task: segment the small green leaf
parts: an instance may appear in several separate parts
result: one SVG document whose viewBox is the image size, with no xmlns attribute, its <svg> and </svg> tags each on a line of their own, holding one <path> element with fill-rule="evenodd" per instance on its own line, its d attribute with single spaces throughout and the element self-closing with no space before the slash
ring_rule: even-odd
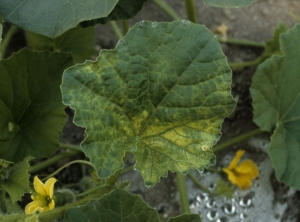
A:
<svg viewBox="0 0 300 222">
<path fill-rule="evenodd" d="M 185 214 L 183 215 L 178 216 L 176 217 L 170 218 L 169 217 L 168 222 L 201 222 L 201 219 L 199 215 L 197 214 Z"/>
<path fill-rule="evenodd" d="M 214 164 L 216 159 L 210 148 L 216 143 L 220 136 L 220 126 L 224 118 L 230 114 L 236 104 L 230 94 L 231 71 L 227 64 L 226 58 L 222 52 L 219 43 L 212 33 L 204 26 L 193 24 L 187 21 L 177 21 L 170 23 L 161 23 L 141 22 L 130 30 L 124 39 L 120 40 L 115 50 L 102 50 L 97 62 L 90 62 L 67 69 L 63 77 L 62 92 L 64 103 L 76 110 L 75 123 L 86 128 L 87 138 L 82 145 L 83 150 L 95 166 L 99 177 L 104 178 L 108 177 L 123 167 L 123 158 L 126 152 L 135 152 L 136 167 L 142 174 L 148 187 L 158 182 L 161 176 L 167 176 L 168 170 L 186 173 L 192 168 L 202 171 L 204 167 Z"/>
<path fill-rule="evenodd" d="M 9 59 L 0 61 L 0 154 L 1 158 L 11 161 L 16 162 L 21 160 L 25 157 L 30 155 L 36 157 L 47 157 L 58 149 L 58 136 L 66 120 L 66 115 L 64 112 L 64 107 L 61 101 L 60 84 L 63 71 L 68 67 L 72 65 L 72 60 L 71 56 L 61 53 L 40 52 L 40 53 L 24 49 L 10 57 Z"/>
<path fill-rule="evenodd" d="M 109 14 L 117 4 L 118 0 L 70 0 L 66 1 L 58 0 L 45 1 L 27 0 L 1 0 L 0 7 L 0 14 L 4 17 L 5 21 L 10 22 L 25 30 L 44 35 L 51 38 L 54 38 L 62 34 L 68 30 L 77 26 L 82 21 L 105 17 L 109 15 Z"/>
<path fill-rule="evenodd" d="M 272 39 L 266 42 L 265 50 L 262 56 L 263 56 L 265 60 L 273 55 L 278 54 L 282 54 L 280 47 L 280 38 L 281 34 L 286 32 L 287 30 L 286 26 L 281 22 L 280 22 L 276 28 L 273 34 Z"/>
<path fill-rule="evenodd" d="M 2 168 L 1 173 L 6 173 L 6 178 L 1 178 L 0 183 L 1 188 L 7 192 L 9 194 L 12 201 L 13 202 L 20 200 L 24 193 L 29 192 L 30 192 L 29 184 L 29 180 L 30 174 L 28 174 L 28 171 L 30 167 L 30 165 L 28 162 L 33 158 L 31 157 L 27 157 L 22 161 L 20 162 L 13 165 L 13 166 L 8 168 L 4 170 Z"/>
<path fill-rule="evenodd" d="M 216 187 L 214 190 L 212 195 L 215 196 L 224 196 L 228 198 L 232 198 L 233 194 L 234 194 L 234 190 L 233 186 L 229 184 L 224 182 L 225 181 L 221 179 L 219 180 L 218 181 Z"/>
<path fill-rule="evenodd" d="M 300 25 L 297 25 L 293 28 L 280 36 L 281 49 L 284 55 L 276 55 L 267 60 L 259 66 L 253 79 L 251 88 L 251 92 L 253 100 L 254 116 L 254 122 L 263 130 L 268 131 L 273 133 L 271 140 L 269 151 L 273 166 L 275 169 L 277 179 L 285 183 L 290 186 L 300 189 L 300 164 L 299 166 L 300 152 L 300 99 L 299 87 L 300 71 L 299 55 L 300 43 L 299 39 L 300 33 Z"/>
<path fill-rule="evenodd" d="M 114 190 L 114 191 L 98 200 L 96 199 L 89 201 L 85 206 L 79 206 L 75 208 L 68 208 L 65 212 L 65 216 L 63 221 L 74 222 L 80 221 L 81 222 L 95 221 L 100 222 L 116 221 L 131 222 L 159 222 L 158 214 L 156 210 L 150 207 L 137 195 L 132 194 L 126 191 L 119 189 Z"/>
<path fill-rule="evenodd" d="M 142 9 L 143 5 L 147 0 L 119 0 L 117 4 L 111 13 L 106 17 L 89 21 L 85 21 L 80 24 L 85 27 L 87 26 L 91 26 L 95 25 L 99 23 L 104 24 L 110 21 L 115 20 L 113 21 L 122 20 L 126 20 L 132 18 Z"/>
<path fill-rule="evenodd" d="M 95 51 L 94 47 L 95 37 L 95 27 L 83 28 L 79 26 L 69 30 L 60 36 L 54 39 L 49 38 L 42 35 L 37 34 L 29 32 L 26 32 L 26 37 L 28 45 L 31 49 L 40 51 L 47 50 L 57 52 L 61 52 L 68 53 L 72 54 L 73 59 L 75 63 L 79 63 L 83 62 L 88 59 L 93 55 Z"/>
<path fill-rule="evenodd" d="M 215 7 L 230 8 L 235 8 L 247 6 L 252 4 L 257 0 L 204 0 L 204 3 Z"/>
<path fill-rule="evenodd" d="M 11 165 L 15 163 L 8 161 L 1 159 L 0 160 L 0 168 L 7 168 Z"/>
</svg>

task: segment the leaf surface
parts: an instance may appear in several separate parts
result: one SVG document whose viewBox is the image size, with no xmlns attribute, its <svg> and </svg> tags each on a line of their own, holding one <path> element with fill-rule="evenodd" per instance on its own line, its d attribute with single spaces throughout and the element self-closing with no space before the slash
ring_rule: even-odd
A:
<svg viewBox="0 0 300 222">
<path fill-rule="evenodd" d="M 86 222 L 90 221 L 105 222 L 113 221 L 132 222 L 138 222 L 142 221 L 149 222 L 159 222 L 158 214 L 156 210 L 150 207 L 137 195 L 135 195 L 121 189 L 118 189 L 105 196 L 98 200 L 95 199 L 90 201 L 86 205 L 73 208 L 68 208 L 65 212 L 65 216 L 63 221 L 68 222 L 76 221 Z"/>
<path fill-rule="evenodd" d="M 263 130 L 268 131 L 273 133 L 269 149 L 269 154 L 276 173 L 277 179 L 285 183 L 290 186 L 300 189 L 300 167 L 299 163 L 300 157 L 300 104 L 299 81 L 300 77 L 300 65 L 299 61 L 300 57 L 299 51 L 300 45 L 299 39 L 300 33 L 300 25 L 296 25 L 295 27 L 281 35 L 280 39 L 282 55 L 276 55 L 267 60 L 259 66 L 253 79 L 251 88 L 251 92 L 253 100 L 254 116 L 254 122 Z"/>
<path fill-rule="evenodd" d="M 185 215 L 176 216 L 178 217 L 169 218 L 168 222 L 201 222 L 201 220 L 199 214 L 183 214 Z"/>
<path fill-rule="evenodd" d="M 252 4 L 257 0 L 204 0 L 204 3 L 215 7 L 230 8 L 235 8 L 247 6 Z"/>
<path fill-rule="evenodd" d="M 98 23 L 105 24 L 110 21 L 114 21 L 131 19 L 132 18 L 142 9 L 143 5 L 147 0 L 119 0 L 117 4 L 111 13 L 106 17 L 100 18 L 101 19 L 96 19 L 89 21 L 85 21 L 80 24 L 85 27 L 88 26 L 92 26 L 98 24 Z"/>
<path fill-rule="evenodd" d="M 0 61 L 0 156 L 4 159 L 15 162 L 22 160 L 25 156 L 44 157 L 49 156 L 59 148 L 58 143 L 58 136 L 66 120 L 66 116 L 64 112 L 64 106 L 61 101 L 60 84 L 63 70 L 72 65 L 72 59 L 70 55 L 59 53 L 42 52 L 38 53 L 25 49 L 13 55 L 10 59 Z"/>
<path fill-rule="evenodd" d="M 26 30 L 52 38 L 54 38 L 62 34 L 68 30 L 77 26 L 82 21 L 105 17 L 108 16 L 118 2 L 118 0 L 62 0 L 41 1 L 31 0 L 1 0 L 0 5 L 0 13 L 6 21 L 10 22 Z"/>
<path fill-rule="evenodd" d="M 204 167 L 214 164 L 216 159 L 210 148 L 216 143 L 220 136 L 220 126 L 224 118 L 230 114 L 234 107 L 235 103 L 230 93 L 231 71 L 227 64 L 226 58 L 222 52 L 219 43 L 211 32 L 203 26 L 194 24 L 187 21 L 177 21 L 171 23 L 141 22 L 130 30 L 124 39 L 120 40 L 115 50 L 102 50 L 97 62 L 87 62 L 83 65 L 78 65 L 67 70 L 63 76 L 62 91 L 64 103 L 76 110 L 75 123 L 86 128 L 87 138 L 82 145 L 83 150 L 95 166 L 99 177 L 106 178 L 123 167 L 123 158 L 126 152 L 133 152 L 136 160 L 136 167 L 142 174 L 147 186 L 151 186 L 157 182 L 161 176 L 167 176 L 168 170 L 186 173 L 191 168 L 202 171 Z"/>
<path fill-rule="evenodd" d="M 47 50 L 56 52 L 71 53 L 75 63 L 81 63 L 88 59 L 93 55 L 95 51 L 94 47 L 95 43 L 95 27 L 83 28 L 77 25 L 77 27 L 69 30 L 60 36 L 54 39 L 49 38 L 42 35 L 37 34 L 30 32 L 26 32 L 26 37 L 28 45 L 31 49 L 40 51 Z"/>
<path fill-rule="evenodd" d="M 10 196 L 12 202 L 15 202 L 21 199 L 25 192 L 30 192 L 29 183 L 29 179 L 30 175 L 28 172 L 30 166 L 28 162 L 32 159 L 31 157 L 27 157 L 22 161 L 13 165 L 12 167 L 9 167 L 5 169 L 0 169 L 2 174 L 3 172 L 6 176 L 6 178 L 1 178 L 0 183 L 0 187 L 7 192 Z"/>
<path fill-rule="evenodd" d="M 272 38 L 268 41 L 267 41 L 265 46 L 265 50 L 262 56 L 264 60 L 276 54 L 282 54 L 280 46 L 280 38 L 281 34 L 287 31 L 287 27 L 284 24 L 280 22 L 277 26 L 273 34 Z"/>
</svg>

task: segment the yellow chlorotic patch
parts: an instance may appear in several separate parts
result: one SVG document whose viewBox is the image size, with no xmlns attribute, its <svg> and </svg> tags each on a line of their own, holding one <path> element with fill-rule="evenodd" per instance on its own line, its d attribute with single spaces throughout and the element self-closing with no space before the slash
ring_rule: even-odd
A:
<svg viewBox="0 0 300 222">
<path fill-rule="evenodd" d="M 26 204 L 25 211 L 26 214 L 30 214 L 38 210 L 38 211 L 42 212 L 54 209 L 55 205 L 55 203 L 53 199 L 54 189 L 54 185 L 57 180 L 54 178 L 49 178 L 45 183 L 45 184 L 41 182 L 37 176 L 35 176 L 34 179 L 33 183 L 36 193 L 30 197 L 34 200 L 33 201 L 27 205 Z"/>
<path fill-rule="evenodd" d="M 235 156 L 228 167 L 222 169 L 228 176 L 229 181 L 237 186 L 238 186 L 239 189 L 244 190 L 250 188 L 252 184 L 252 180 L 256 178 L 259 174 L 259 171 L 257 166 L 253 161 L 248 159 L 238 164 L 242 156 L 244 155 L 245 151 L 243 150 L 238 150 Z"/>
</svg>

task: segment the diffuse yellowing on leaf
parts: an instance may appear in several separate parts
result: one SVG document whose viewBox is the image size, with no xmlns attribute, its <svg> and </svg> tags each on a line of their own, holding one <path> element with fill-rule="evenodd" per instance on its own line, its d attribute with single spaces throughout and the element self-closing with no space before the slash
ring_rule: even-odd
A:
<svg viewBox="0 0 300 222">
<path fill-rule="evenodd" d="M 247 159 L 243 161 L 239 164 L 241 157 L 244 155 L 245 151 L 243 150 L 238 150 L 235 156 L 228 167 L 222 169 L 227 175 L 230 182 L 236 185 L 239 189 L 244 190 L 250 188 L 252 184 L 252 180 L 256 178 L 259 175 L 259 171 L 257 165 L 251 160 Z"/>
</svg>

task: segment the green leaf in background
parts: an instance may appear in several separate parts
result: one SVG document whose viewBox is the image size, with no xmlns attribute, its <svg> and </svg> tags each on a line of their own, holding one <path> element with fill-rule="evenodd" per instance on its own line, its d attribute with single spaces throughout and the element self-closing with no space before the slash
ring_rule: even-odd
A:
<svg viewBox="0 0 300 222">
<path fill-rule="evenodd" d="M 80 24 L 85 27 L 87 26 L 91 26 L 95 25 L 99 23 L 104 24 L 110 21 L 115 20 L 113 21 L 122 20 L 126 20 L 132 18 L 142 9 L 143 5 L 147 0 L 119 0 L 117 4 L 111 13 L 106 17 L 89 21 L 85 21 Z"/>
<path fill-rule="evenodd" d="M 173 218 L 169 218 L 168 222 L 201 222 L 200 216 L 197 214 L 183 214 L 185 215 L 181 215 Z"/>
<path fill-rule="evenodd" d="M 64 106 L 61 101 L 61 95 L 60 91 L 61 77 L 64 70 L 73 64 L 71 56 L 63 53 L 35 52 L 25 49 L 15 54 L 7 60 L 0 60 L 0 156 L 4 159 L 15 162 L 22 160 L 25 156 L 43 157 L 47 157 L 58 149 L 58 137 L 66 120 L 66 115 L 64 112 Z"/>
<path fill-rule="evenodd" d="M 180 171 L 186 174 L 188 170 L 192 168 L 201 171 L 206 167 L 215 163 L 215 157 L 210 148 L 216 143 L 220 136 L 220 127 L 225 117 L 229 115 L 235 107 L 235 103 L 230 93 L 231 71 L 227 64 L 226 59 L 217 40 L 211 32 L 203 26 L 194 24 L 187 21 L 177 21 L 172 23 L 141 22 L 129 31 L 125 38 L 119 41 L 115 50 L 102 50 L 96 62 L 87 62 L 83 65 L 78 65 L 66 70 L 63 77 L 62 92 L 64 103 L 76 110 L 74 122 L 79 125 L 87 128 L 87 138 L 82 145 L 83 150 L 95 166 L 99 177 L 106 178 L 123 167 L 123 158 L 126 152 L 135 152 L 136 167 L 142 174 L 147 186 L 151 186 L 158 182 L 161 176 L 167 176 L 168 171 Z"/>
<path fill-rule="evenodd" d="M 158 214 L 156 210 L 150 207 L 137 195 L 135 195 L 121 189 L 117 189 L 98 200 L 95 199 L 90 201 L 86 205 L 73 208 L 68 208 L 65 212 L 65 216 L 63 221 L 68 222 L 106 222 L 110 221 L 135 222 L 159 222 Z"/>
<path fill-rule="evenodd" d="M 94 54 L 95 50 L 94 46 L 95 44 L 95 27 L 83 28 L 77 25 L 77 27 L 69 30 L 60 36 L 54 39 L 49 38 L 42 35 L 37 34 L 29 32 L 26 32 L 26 37 L 28 45 L 31 49 L 40 51 L 47 50 L 57 52 L 71 53 L 75 63 L 81 63 L 90 58 Z"/>
<path fill-rule="evenodd" d="M 259 66 L 253 78 L 251 92 L 253 100 L 254 116 L 254 122 L 263 130 L 268 131 L 273 133 L 269 149 L 269 154 L 276 173 L 277 179 L 292 187 L 300 189 L 300 167 L 299 163 L 300 157 L 300 95 L 299 91 L 300 71 L 300 43 L 299 39 L 300 33 L 300 25 L 296 25 L 292 29 L 281 35 L 281 49 L 284 55 L 276 55 L 267 60 Z"/>
<path fill-rule="evenodd" d="M 51 38 L 54 38 L 62 34 L 68 30 L 77 26 L 82 21 L 105 17 L 108 16 L 119 0 L 80 0 L 82 1 L 74 0 L 55 0 L 47 1 L 25 0 L 1 0 L 0 5 L 0 13 L 3 17 L 5 21 L 12 23 L 21 28 L 35 33 L 44 35 Z"/>
<path fill-rule="evenodd" d="M 280 46 L 280 38 L 281 34 L 287 31 L 287 28 L 281 21 L 277 26 L 273 34 L 272 39 L 266 42 L 265 50 L 262 56 L 264 60 L 272 56 L 273 55 L 278 54 L 282 54 Z"/>
<path fill-rule="evenodd" d="M 204 3 L 215 7 L 230 8 L 235 8 L 247 6 L 252 4 L 257 0 L 204 0 Z"/>
<path fill-rule="evenodd" d="M 19 213 L 20 214 L 24 213 L 24 211 L 17 203 L 13 203 L 10 198 L 5 197 L 5 195 L 1 195 L 0 200 L 0 214 L 15 214 Z M 5 220 L 1 219 L 1 215 L 0 217 L 0 221 L 7 221 Z M 29 183 L 29 181 L 26 182 Z"/>
<path fill-rule="evenodd" d="M 30 192 L 29 184 L 29 180 L 30 174 L 28 174 L 28 171 L 30 167 L 30 165 L 28 162 L 32 159 L 31 157 L 27 157 L 22 161 L 13 165 L 14 166 L 4 169 L 0 169 L 1 171 L 0 187 L 9 194 L 12 202 L 16 202 L 16 201 L 20 200 L 24 193 L 29 192 Z M 5 178 L 3 178 L 3 174 L 5 174 Z"/>
</svg>

